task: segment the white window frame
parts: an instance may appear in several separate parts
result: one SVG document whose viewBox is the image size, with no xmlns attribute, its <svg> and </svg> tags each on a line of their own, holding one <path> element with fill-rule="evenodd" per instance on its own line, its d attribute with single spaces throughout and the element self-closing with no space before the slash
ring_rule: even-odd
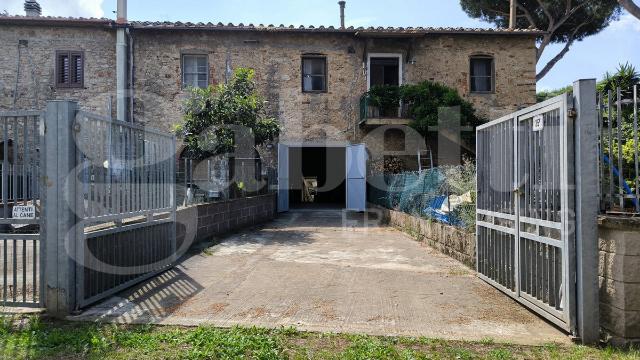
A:
<svg viewBox="0 0 640 360">
<path fill-rule="evenodd" d="M 185 84 L 185 63 L 184 61 L 185 57 L 204 57 L 206 60 L 206 65 L 207 69 L 206 74 L 206 83 L 208 87 L 210 81 L 209 76 L 209 58 L 207 54 L 197 53 L 182 53 L 181 56 L 181 85 L 182 89 L 187 89 L 189 85 Z"/>
<path fill-rule="evenodd" d="M 399 85 L 403 85 L 403 55 L 400 53 L 367 53 L 367 90 L 371 89 L 371 82 L 370 72 L 371 62 L 371 58 L 398 58 L 399 66 Z"/>
</svg>

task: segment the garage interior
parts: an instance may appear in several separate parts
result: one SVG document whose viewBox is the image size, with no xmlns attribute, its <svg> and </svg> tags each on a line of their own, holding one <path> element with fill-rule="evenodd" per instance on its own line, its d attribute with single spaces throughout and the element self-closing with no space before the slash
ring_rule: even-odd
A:
<svg viewBox="0 0 640 360">
<path fill-rule="evenodd" d="M 346 204 L 346 161 L 345 147 L 289 147 L 289 193 L 290 205 L 291 209 L 310 208 L 344 208 Z"/>
</svg>

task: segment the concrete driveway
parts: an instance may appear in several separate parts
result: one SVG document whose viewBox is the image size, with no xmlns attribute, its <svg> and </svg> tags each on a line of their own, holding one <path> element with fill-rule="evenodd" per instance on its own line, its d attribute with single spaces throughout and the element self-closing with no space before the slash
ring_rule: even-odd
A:
<svg viewBox="0 0 640 360">
<path fill-rule="evenodd" d="M 127 323 L 153 323 L 183 325 L 210 324 L 224 327 L 236 325 L 269 327 L 294 326 L 300 330 L 432 337 L 437 338 L 477 340 L 489 338 L 499 341 L 528 344 L 569 341 L 567 336 L 476 277 L 470 269 L 394 229 L 364 222 L 361 214 L 348 214 L 338 211 L 293 211 L 261 227 L 229 236 L 220 243 L 182 261 L 176 268 L 87 310 L 73 320 L 102 320 Z"/>
</svg>

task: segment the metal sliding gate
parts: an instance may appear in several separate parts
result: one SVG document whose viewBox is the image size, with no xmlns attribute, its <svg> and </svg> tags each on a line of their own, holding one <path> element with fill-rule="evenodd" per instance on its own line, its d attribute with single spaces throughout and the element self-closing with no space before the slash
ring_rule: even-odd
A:
<svg viewBox="0 0 640 360">
<path fill-rule="evenodd" d="M 77 103 L 68 101 L 48 102 L 47 111 L 24 111 L 0 112 L 0 236 L 0 306 L 31 307 L 45 307 L 57 314 L 84 307 L 171 267 L 176 258 L 175 136 L 145 127 L 77 110 Z"/>
<path fill-rule="evenodd" d="M 1 199 L 2 205 L 0 212 L 0 306 L 41 307 L 43 299 L 42 292 L 43 244 L 40 238 L 41 230 L 41 202 L 39 178 L 40 174 L 40 161 L 42 113 L 37 111 L 15 111 L 13 112 L 0 112 L 0 135 L 2 139 L 0 146 Z"/>
<path fill-rule="evenodd" d="M 576 325 L 575 272 L 574 194 L 572 186 L 574 182 L 574 148 L 573 121 L 569 113 L 570 95 L 566 94 L 477 127 L 477 183 L 478 187 L 477 210 L 477 270 L 481 278 L 567 331 L 574 333 Z"/>
<path fill-rule="evenodd" d="M 75 210 L 78 220 L 76 227 L 76 295 L 77 307 L 81 308 L 113 294 L 170 267 L 176 259 L 175 136 L 138 125 L 84 112 L 78 111 L 75 120 L 76 165 Z"/>
</svg>

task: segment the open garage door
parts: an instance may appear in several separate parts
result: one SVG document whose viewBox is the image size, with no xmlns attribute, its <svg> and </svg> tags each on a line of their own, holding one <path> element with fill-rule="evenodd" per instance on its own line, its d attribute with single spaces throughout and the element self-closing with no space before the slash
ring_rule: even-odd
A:
<svg viewBox="0 0 640 360">
<path fill-rule="evenodd" d="M 355 144 L 346 146 L 346 181 L 346 207 L 348 210 L 361 211 L 365 211 L 366 207 L 366 160 L 367 156 L 366 152 L 366 148 L 364 144 Z"/>
<path fill-rule="evenodd" d="M 278 194 L 277 198 L 278 204 L 278 212 L 284 212 L 289 211 L 289 146 L 282 144 L 278 144 Z"/>
</svg>

